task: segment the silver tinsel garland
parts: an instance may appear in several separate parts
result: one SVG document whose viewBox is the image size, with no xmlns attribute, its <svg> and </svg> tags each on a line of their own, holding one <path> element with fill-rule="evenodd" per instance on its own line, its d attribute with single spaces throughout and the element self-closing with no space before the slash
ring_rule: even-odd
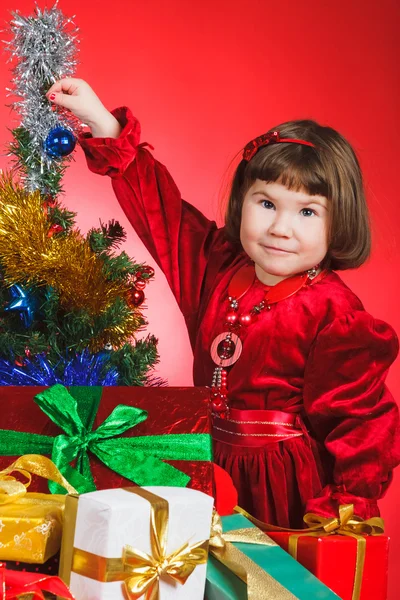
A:
<svg viewBox="0 0 400 600">
<path fill-rule="evenodd" d="M 69 159 L 56 160 L 46 154 L 43 144 L 52 128 L 61 126 L 75 130 L 78 124 L 72 115 L 63 109 L 56 109 L 50 104 L 45 95 L 50 86 L 58 79 L 74 75 L 77 63 L 77 46 L 79 42 L 77 35 L 78 30 L 73 23 L 73 18 L 66 18 L 58 8 L 56 3 L 52 8 L 41 10 L 36 4 L 34 16 L 25 17 L 17 11 L 12 13 L 13 18 L 10 24 L 13 39 L 4 43 L 11 55 L 7 62 L 17 62 L 12 70 L 14 75 L 12 88 L 7 88 L 8 96 L 16 96 L 20 98 L 11 105 L 21 116 L 20 126 L 29 133 L 29 151 L 24 153 L 26 164 L 22 165 L 22 177 L 25 189 L 32 192 L 38 189 L 45 193 L 51 193 L 43 183 L 43 176 L 46 170 L 50 172 L 60 169 L 61 164 Z"/>
</svg>

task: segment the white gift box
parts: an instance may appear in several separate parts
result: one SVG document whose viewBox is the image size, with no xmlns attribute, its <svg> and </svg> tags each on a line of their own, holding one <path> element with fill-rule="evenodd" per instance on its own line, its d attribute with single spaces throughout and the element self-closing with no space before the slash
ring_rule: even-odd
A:
<svg viewBox="0 0 400 600">
<path fill-rule="evenodd" d="M 77 496 L 67 496 L 60 565 L 60 575 L 70 588 L 76 600 L 126 600 L 127 596 L 124 581 L 100 581 L 91 577 L 97 577 L 96 569 L 92 569 L 91 576 L 87 576 L 90 570 L 80 569 L 87 575 L 79 574 L 77 555 L 81 554 L 86 556 L 96 555 L 94 559 L 105 565 L 113 564 L 106 559 L 122 559 L 124 548 L 128 546 L 152 556 L 150 533 L 151 504 L 147 499 L 129 491 L 139 488 L 127 488 L 97 491 Z M 166 551 L 167 557 L 186 543 L 193 544 L 209 539 L 213 506 L 213 498 L 199 491 L 183 488 L 160 487 L 141 488 L 168 500 L 169 510 Z M 206 564 L 198 564 L 183 585 L 162 574 L 159 580 L 159 600 L 203 600 L 206 576 Z"/>
</svg>

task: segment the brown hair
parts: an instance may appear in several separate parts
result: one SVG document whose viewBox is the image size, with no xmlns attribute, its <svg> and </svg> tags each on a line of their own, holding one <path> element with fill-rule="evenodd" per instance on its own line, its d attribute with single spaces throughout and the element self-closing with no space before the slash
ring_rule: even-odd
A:
<svg viewBox="0 0 400 600">
<path fill-rule="evenodd" d="M 232 242 L 240 244 L 240 229 L 242 205 L 246 193 L 257 178 L 269 182 L 278 182 L 293 190 L 326 197 L 330 202 L 330 218 L 328 234 L 328 253 L 323 266 L 341 270 L 358 267 L 366 261 L 370 254 L 371 240 L 368 211 L 365 198 L 361 169 L 354 151 L 345 138 L 332 128 L 323 126 L 311 120 L 298 120 L 284 123 L 269 131 L 279 131 L 281 138 L 296 138 L 314 143 L 315 148 L 294 143 L 273 143 L 260 149 L 249 162 L 242 160 L 234 175 L 225 219 L 226 233 Z"/>
</svg>

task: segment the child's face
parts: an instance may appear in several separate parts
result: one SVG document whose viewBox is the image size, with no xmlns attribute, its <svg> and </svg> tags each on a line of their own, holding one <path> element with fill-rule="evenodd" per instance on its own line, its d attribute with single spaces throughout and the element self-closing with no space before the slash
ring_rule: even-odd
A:
<svg viewBox="0 0 400 600">
<path fill-rule="evenodd" d="M 328 247 L 329 201 L 323 196 L 311 196 L 305 192 L 293 191 L 278 183 L 269 183 L 257 179 L 245 195 L 242 208 L 240 238 L 244 250 L 254 262 L 257 276 L 265 285 L 273 285 L 290 276 L 310 269 L 321 262 L 327 253 Z"/>
</svg>

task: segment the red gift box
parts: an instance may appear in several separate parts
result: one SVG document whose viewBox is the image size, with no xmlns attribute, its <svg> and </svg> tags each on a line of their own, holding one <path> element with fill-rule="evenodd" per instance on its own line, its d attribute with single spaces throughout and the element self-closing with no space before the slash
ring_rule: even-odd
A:
<svg viewBox="0 0 400 600">
<path fill-rule="evenodd" d="M 0 563 L 0 600 L 16 600 L 20 598 L 29 596 L 34 599 L 39 599 L 44 597 L 43 592 L 48 592 L 56 595 L 59 599 L 63 598 L 67 600 L 74 600 L 72 595 L 67 587 L 60 578 L 39 573 L 34 574 L 30 573 L 20 573 L 6 569 L 4 563 Z"/>
<path fill-rule="evenodd" d="M 297 560 L 333 591 L 343 600 L 352 600 L 355 575 L 355 570 L 357 550 L 357 540 L 351 537 L 336 535 L 332 535 L 317 537 L 302 535 L 297 538 Z M 388 561 L 389 539 L 386 535 L 366 536 L 366 548 L 360 596 L 359 600 L 387 600 Z M 294 534 L 289 532 L 276 532 L 268 531 L 268 535 L 284 549 L 288 552 L 289 538 Z"/>
<path fill-rule="evenodd" d="M 104 387 L 93 425 L 93 431 L 106 420 L 118 405 L 132 406 L 148 411 L 147 419 L 126 431 L 119 437 L 128 437 L 153 435 L 197 433 L 211 434 L 209 407 L 209 388 L 135 387 Z M 54 437 L 64 433 L 41 409 L 34 400 L 35 395 L 47 389 L 46 387 L 11 387 L 0 387 L 1 412 L 0 417 L 0 429 L 34 433 Z M 213 470 L 211 461 L 201 460 L 192 461 L 166 461 L 192 478 L 188 486 L 213 496 Z M 132 482 L 111 470 L 93 454 L 89 450 L 90 468 L 97 489 L 132 486 Z M 46 482 L 38 480 L 31 485 L 32 491 L 48 492 Z M 9 465 L 13 456 L 0 456 L 0 469 Z M 40 450 L 36 447 L 29 451 L 35 453 Z M 88 395 L 92 388 L 86 388 Z"/>
</svg>

